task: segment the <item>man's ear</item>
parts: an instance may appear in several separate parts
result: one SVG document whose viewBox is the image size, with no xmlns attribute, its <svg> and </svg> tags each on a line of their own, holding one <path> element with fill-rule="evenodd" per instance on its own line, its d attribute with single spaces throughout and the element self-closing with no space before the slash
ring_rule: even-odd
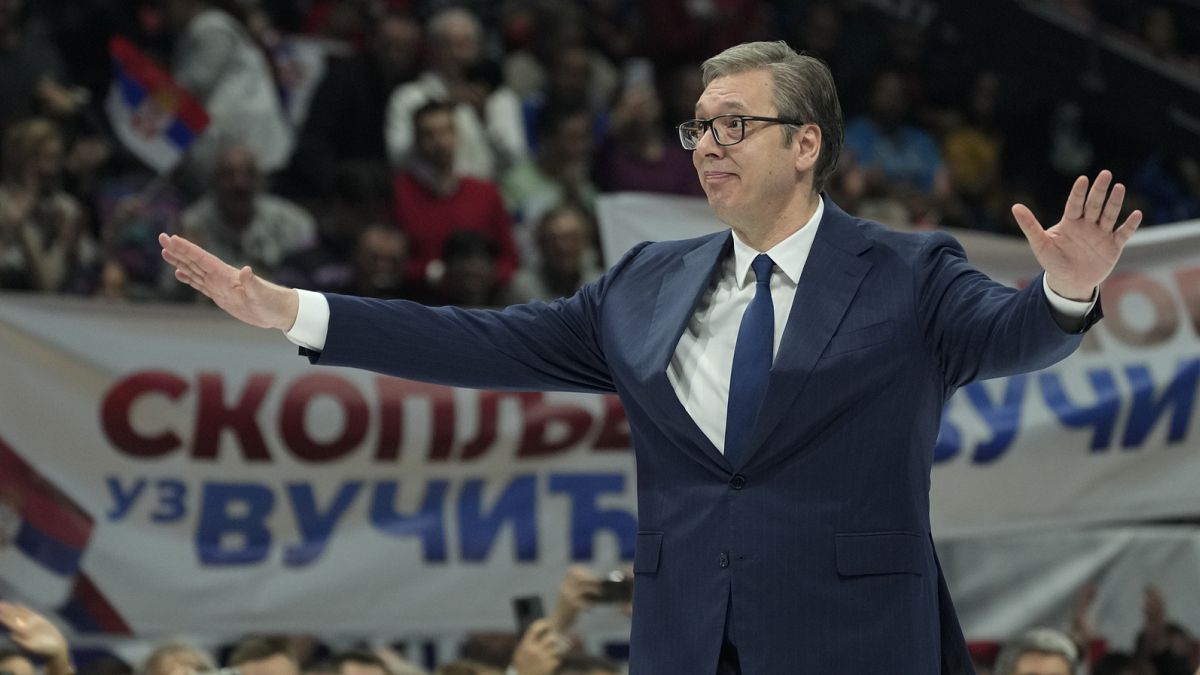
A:
<svg viewBox="0 0 1200 675">
<path fill-rule="evenodd" d="M 794 167 L 797 172 L 809 172 L 814 170 L 821 150 L 822 142 L 822 133 L 820 127 L 815 124 L 804 124 L 793 134 L 792 145 L 794 152 Z"/>
</svg>

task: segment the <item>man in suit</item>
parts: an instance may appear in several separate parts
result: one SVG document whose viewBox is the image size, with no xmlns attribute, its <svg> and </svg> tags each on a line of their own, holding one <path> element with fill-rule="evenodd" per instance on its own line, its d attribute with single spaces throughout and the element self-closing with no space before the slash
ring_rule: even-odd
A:
<svg viewBox="0 0 1200 675">
<path fill-rule="evenodd" d="M 842 120 L 832 79 L 824 64 L 778 43 L 749 43 L 707 60 L 696 118 L 679 126 L 714 212 L 733 230 L 691 240 L 645 244 L 633 248 L 601 278 L 567 299 L 484 312 L 302 293 L 265 283 L 246 268 L 237 271 L 181 239 L 163 236 L 164 255 L 182 280 L 207 293 L 226 311 L 250 324 L 281 329 L 317 364 L 351 366 L 454 386 L 618 392 L 629 416 L 638 468 L 638 516 L 631 656 L 632 675 L 845 675 L 971 673 L 971 664 L 929 535 L 928 481 L 943 402 L 968 381 L 1042 368 L 1070 354 L 1099 314 L 1096 291 L 1142 218 L 1137 211 L 1116 228 L 1125 189 L 1107 173 L 1075 181 L 1060 222 L 1046 231 L 1025 206 L 1013 211 L 1046 273 L 1020 292 L 997 284 L 969 266 L 959 245 L 944 234 L 903 234 L 849 216 L 821 194 L 842 145 Z"/>
</svg>

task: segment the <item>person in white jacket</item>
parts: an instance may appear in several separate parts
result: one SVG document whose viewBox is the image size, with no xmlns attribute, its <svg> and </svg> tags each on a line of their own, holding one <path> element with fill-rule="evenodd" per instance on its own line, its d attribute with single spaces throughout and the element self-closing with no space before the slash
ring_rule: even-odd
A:
<svg viewBox="0 0 1200 675">
<path fill-rule="evenodd" d="M 483 29 L 478 19 L 468 10 L 455 8 L 436 13 L 429 22 L 426 30 L 430 53 L 430 68 L 414 81 L 399 86 L 392 94 L 388 105 L 385 133 L 390 161 L 396 166 L 403 165 L 414 144 L 412 113 L 429 101 L 436 100 L 455 103 L 455 121 L 459 140 L 455 158 L 455 174 L 496 181 L 501 172 L 528 154 L 519 97 L 500 81 L 499 68 L 489 73 L 487 62 L 482 59 Z"/>
<path fill-rule="evenodd" d="M 219 146 L 234 141 L 244 144 L 252 150 L 260 167 L 268 174 L 284 166 L 291 154 L 294 134 L 283 109 L 266 55 L 236 18 L 210 0 L 164 0 L 164 16 L 176 38 L 172 61 L 172 74 L 177 82 L 200 101 L 210 116 L 210 126 L 190 149 L 186 176 L 200 181 L 211 174 Z"/>
</svg>

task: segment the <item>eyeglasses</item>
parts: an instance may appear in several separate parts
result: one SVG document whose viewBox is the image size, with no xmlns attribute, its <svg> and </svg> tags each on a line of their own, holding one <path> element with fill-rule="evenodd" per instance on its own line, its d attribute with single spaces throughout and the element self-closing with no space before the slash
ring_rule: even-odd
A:
<svg viewBox="0 0 1200 675">
<path fill-rule="evenodd" d="M 716 143 L 721 146 L 730 146 L 741 142 L 745 137 L 746 121 L 759 121 L 773 123 L 795 125 L 802 125 L 804 122 L 779 118 L 747 115 L 725 114 L 716 116 L 706 120 L 694 119 L 682 123 L 677 127 L 681 144 L 687 150 L 694 150 L 707 130 L 711 129 Z"/>
</svg>

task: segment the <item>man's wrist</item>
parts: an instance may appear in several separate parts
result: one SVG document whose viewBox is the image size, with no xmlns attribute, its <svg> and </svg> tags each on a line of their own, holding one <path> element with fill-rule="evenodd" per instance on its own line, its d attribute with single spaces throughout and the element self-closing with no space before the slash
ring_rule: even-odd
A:
<svg viewBox="0 0 1200 675">
<path fill-rule="evenodd" d="M 1093 286 L 1086 288 L 1075 288 L 1052 279 L 1047 275 L 1045 278 L 1047 288 L 1063 299 L 1069 300 L 1075 302 L 1090 302 L 1094 300 L 1097 288 Z"/>
</svg>

